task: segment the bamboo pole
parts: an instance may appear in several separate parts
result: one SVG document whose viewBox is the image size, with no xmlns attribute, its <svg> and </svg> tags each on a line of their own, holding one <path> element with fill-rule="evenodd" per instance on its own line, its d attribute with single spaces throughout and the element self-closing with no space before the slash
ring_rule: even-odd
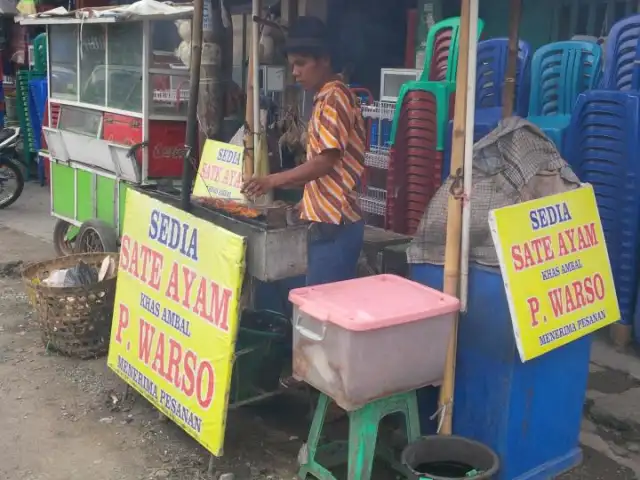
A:
<svg viewBox="0 0 640 480">
<path fill-rule="evenodd" d="M 259 106 L 259 84 L 256 83 L 259 76 L 259 25 L 254 19 L 255 16 L 259 17 L 261 12 L 261 0 L 252 0 L 252 11 L 250 19 L 251 25 L 251 43 L 249 47 L 246 105 L 245 116 L 245 127 L 244 144 L 245 148 L 244 157 L 244 177 L 245 181 L 253 177 L 256 172 L 256 166 L 259 159 L 256 153 L 259 146 L 259 131 L 260 127 L 259 118 L 260 113 Z"/>
<path fill-rule="evenodd" d="M 456 92 L 452 146 L 451 163 L 450 171 L 452 175 L 460 175 L 462 170 L 465 142 L 465 123 L 467 94 L 468 60 L 470 14 L 470 0 L 461 0 L 461 18 L 456 85 Z M 450 194 L 448 204 L 448 210 L 444 274 L 444 292 L 450 295 L 457 296 L 458 292 L 460 269 L 460 257 L 462 210 L 461 200 Z M 448 347 L 443 381 L 440 391 L 440 434 L 448 435 L 452 434 L 452 415 L 455 378 L 458 315 L 456 315 Z"/>
<path fill-rule="evenodd" d="M 502 103 L 503 105 L 502 117 L 507 118 L 513 115 L 515 97 L 516 83 L 517 62 L 519 51 L 519 26 L 521 18 L 522 8 L 522 0 L 511 0 L 509 10 L 509 28 L 508 51 L 507 65 L 505 74 Z"/>
<path fill-rule="evenodd" d="M 467 71 L 467 91 L 465 125 L 466 124 L 463 170 L 463 198 L 461 248 L 460 289 L 461 312 L 466 313 L 467 309 L 469 274 L 471 207 L 471 197 L 473 174 L 473 149 L 474 137 L 476 78 L 477 64 L 479 0 L 471 0 L 470 11 L 469 41 Z"/>
<path fill-rule="evenodd" d="M 253 104 L 252 108 L 253 120 L 253 142 L 254 144 L 253 157 L 254 164 L 253 169 L 254 176 L 259 170 L 258 165 L 267 159 L 261 159 L 260 144 L 261 127 L 260 120 L 260 93 L 259 89 L 260 49 L 260 26 L 253 18 L 257 16 L 260 17 L 262 12 L 262 0 L 252 0 L 252 44 L 251 49 L 253 54 L 252 59 L 252 86 L 251 97 Z"/>
<path fill-rule="evenodd" d="M 244 180 L 246 181 L 252 178 L 254 173 L 254 152 L 256 144 L 253 134 L 254 128 L 253 101 L 254 82 L 253 81 L 253 48 L 249 48 L 246 95 L 245 125 L 244 140 Z"/>
<path fill-rule="evenodd" d="M 192 156 L 196 149 L 198 142 L 198 128 L 197 111 L 199 91 L 203 28 L 203 0 L 194 0 L 194 6 L 192 26 L 190 70 L 190 77 L 192 80 L 190 83 L 189 100 L 185 143 L 186 149 L 186 153 L 183 166 L 181 189 L 181 206 L 183 210 L 190 211 L 191 207 L 191 191 L 195 170 L 192 160 Z"/>
</svg>

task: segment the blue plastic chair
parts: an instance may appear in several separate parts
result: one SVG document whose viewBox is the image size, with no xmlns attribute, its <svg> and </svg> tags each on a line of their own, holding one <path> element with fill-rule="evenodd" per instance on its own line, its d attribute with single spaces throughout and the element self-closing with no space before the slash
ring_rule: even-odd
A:
<svg viewBox="0 0 640 480">
<path fill-rule="evenodd" d="M 554 143 L 560 152 L 563 153 L 564 136 L 571 119 L 571 115 L 577 99 L 581 93 L 596 87 L 600 81 L 602 58 L 602 49 L 597 43 L 578 41 L 564 41 L 546 45 L 537 50 L 533 56 L 532 62 L 531 89 L 528 120 L 537 125 Z"/>
<path fill-rule="evenodd" d="M 634 65 L 636 58 L 637 47 L 640 36 L 640 14 L 636 14 L 616 22 L 611 29 L 607 39 L 605 61 L 602 88 L 609 90 L 628 90 L 632 89 L 632 79 L 633 73 L 636 69 Z"/>
<path fill-rule="evenodd" d="M 493 123 L 493 128 L 501 118 L 502 97 L 508 57 L 508 38 L 498 38 L 483 41 L 478 44 L 476 79 L 476 124 Z M 528 108 L 530 89 L 530 44 L 520 40 L 516 74 L 516 98 L 514 114 L 525 117 L 528 113 Z M 485 121 L 486 116 L 490 118 L 491 122 Z"/>
<path fill-rule="evenodd" d="M 494 130 L 502 117 L 502 96 L 508 56 L 508 38 L 497 38 L 479 42 L 477 54 L 475 118 L 474 123 L 474 143 L 487 135 Z M 530 88 L 530 75 L 531 49 L 529 43 L 520 40 L 516 74 L 516 97 L 514 114 L 526 118 L 528 111 Z M 452 135 L 453 124 L 449 122 L 447 128 L 444 150 L 443 182 L 448 176 L 449 171 Z"/>
<path fill-rule="evenodd" d="M 634 65 L 632 70 L 631 85 L 631 90 L 636 91 L 640 91 L 640 41 L 638 41 L 635 53 L 635 58 Z"/>
<path fill-rule="evenodd" d="M 623 323 L 631 324 L 637 290 L 640 233 L 640 182 L 640 139 L 637 133 L 640 127 L 640 96 L 629 92 L 594 90 L 579 96 L 567 135 L 567 160 L 580 180 L 593 184 L 607 245 Z M 636 335 L 640 335 L 640 324 L 636 328 Z"/>
<path fill-rule="evenodd" d="M 41 149 L 41 134 L 45 107 L 48 96 L 47 79 L 35 79 L 29 81 L 29 117 L 34 134 L 34 145 L 36 152 Z M 45 185 L 45 171 L 43 161 L 38 161 L 38 175 L 41 186 Z"/>
</svg>

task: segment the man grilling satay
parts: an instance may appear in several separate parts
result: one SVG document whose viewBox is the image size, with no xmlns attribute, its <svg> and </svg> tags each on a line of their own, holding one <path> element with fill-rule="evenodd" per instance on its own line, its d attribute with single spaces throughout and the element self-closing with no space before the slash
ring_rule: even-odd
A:
<svg viewBox="0 0 640 480">
<path fill-rule="evenodd" d="M 304 186 L 303 198 L 299 205 L 301 218 L 309 222 L 307 286 L 341 281 L 356 277 L 357 264 L 363 244 L 364 224 L 357 202 L 356 191 L 364 171 L 365 133 L 364 122 L 355 97 L 339 75 L 334 72 L 330 55 L 327 29 L 322 21 L 313 17 L 300 17 L 290 28 L 285 47 L 287 57 L 296 81 L 306 90 L 315 94 L 312 114 L 308 124 L 306 161 L 297 168 L 250 180 L 243 185 L 243 193 L 249 197 L 257 197 L 275 188 Z"/>
</svg>

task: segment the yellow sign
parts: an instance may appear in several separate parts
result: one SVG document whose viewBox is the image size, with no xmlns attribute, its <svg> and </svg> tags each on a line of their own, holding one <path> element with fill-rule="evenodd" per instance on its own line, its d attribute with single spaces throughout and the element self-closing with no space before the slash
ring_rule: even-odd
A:
<svg viewBox="0 0 640 480">
<path fill-rule="evenodd" d="M 244 199 L 241 191 L 243 176 L 243 163 L 244 147 L 206 139 L 193 191 L 194 197 L 208 197 L 228 199 L 239 201 Z"/>
<path fill-rule="evenodd" d="M 214 455 L 222 455 L 228 401 L 239 315 L 238 306 L 244 272 L 245 239 L 136 191 L 128 190 L 127 197 L 108 362 L 109 367 Z"/>
<path fill-rule="evenodd" d="M 493 239 L 499 258 L 518 349 L 523 362 L 537 357 L 621 319 L 604 235 L 593 190 L 590 185 L 583 185 L 580 189 L 495 210 L 490 213 L 490 222 Z"/>
</svg>

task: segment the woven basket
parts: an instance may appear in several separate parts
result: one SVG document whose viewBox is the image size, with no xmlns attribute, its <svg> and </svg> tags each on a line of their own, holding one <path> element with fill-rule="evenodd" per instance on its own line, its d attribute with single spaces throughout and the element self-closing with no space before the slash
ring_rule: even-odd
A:
<svg viewBox="0 0 640 480">
<path fill-rule="evenodd" d="M 85 287 L 48 287 L 42 283 L 53 271 L 70 268 L 82 261 L 87 264 L 99 268 L 106 256 L 111 256 L 118 265 L 118 254 L 104 253 L 90 253 L 66 256 L 52 260 L 28 265 L 23 271 L 23 279 L 29 300 L 37 312 L 43 340 L 45 346 L 68 356 L 84 359 L 97 357 L 107 354 L 112 320 L 116 285 L 116 277 Z"/>
</svg>

